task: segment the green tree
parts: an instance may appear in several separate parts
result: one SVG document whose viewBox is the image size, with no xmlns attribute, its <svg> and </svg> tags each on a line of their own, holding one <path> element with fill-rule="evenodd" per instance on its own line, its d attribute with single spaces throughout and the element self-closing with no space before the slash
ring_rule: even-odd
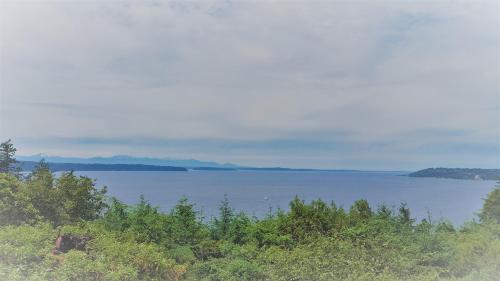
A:
<svg viewBox="0 0 500 281">
<path fill-rule="evenodd" d="M 356 223 L 361 222 L 366 222 L 372 215 L 372 211 L 367 201 L 363 199 L 362 199 L 354 202 L 354 203 L 351 207 L 349 214 L 351 221 L 356 224 Z"/>
<path fill-rule="evenodd" d="M 117 231 L 124 231 L 130 226 L 129 217 L 128 206 L 121 202 L 117 198 L 111 198 L 111 203 L 103 218 L 104 225 L 109 229 Z"/>
<path fill-rule="evenodd" d="M 17 166 L 18 162 L 14 157 L 17 150 L 12 144 L 10 139 L 0 144 L 0 173 L 9 173 L 18 176 L 19 174 L 20 168 Z"/>
<path fill-rule="evenodd" d="M 171 213 L 172 223 L 170 226 L 169 231 L 174 238 L 176 243 L 183 245 L 188 244 L 192 245 L 198 242 L 205 237 L 207 233 L 204 233 L 203 226 L 201 222 L 198 218 L 198 212 L 194 210 L 194 205 L 189 203 L 187 197 L 182 197 L 179 202 L 174 208 Z"/>
<path fill-rule="evenodd" d="M 392 211 L 386 204 L 382 204 L 378 209 L 377 211 L 377 215 L 379 218 L 386 219 L 390 219 L 392 216 Z"/>
<path fill-rule="evenodd" d="M 402 202 L 398 210 L 399 211 L 398 218 L 400 223 L 405 224 L 411 224 L 415 221 L 412 219 L 411 220 L 410 210 L 405 202 Z"/>
<path fill-rule="evenodd" d="M 162 243 L 167 237 L 167 226 L 171 223 L 166 215 L 160 213 L 157 207 L 153 207 L 150 203 L 145 200 L 143 195 L 141 195 L 140 202 L 131 209 L 130 213 L 127 214 L 128 218 L 128 222 L 124 225 L 122 223 L 122 227 L 130 226 L 130 231 L 134 234 L 138 242 L 149 242 Z M 124 217 L 121 204 L 115 204 L 114 207 L 115 215 Z"/>
<path fill-rule="evenodd" d="M 0 173 L 0 225 L 5 225 L 12 224 L 17 225 L 25 223 L 33 223 L 39 221 L 41 217 L 38 210 L 32 204 L 27 192 L 25 184 L 14 176 L 13 175 Z"/>
<path fill-rule="evenodd" d="M 252 222 L 248 216 L 245 213 L 241 212 L 240 213 L 234 216 L 231 222 L 229 230 L 229 235 L 228 235 L 231 242 L 238 244 L 243 244 L 249 241 L 249 227 L 251 226 Z"/>
<path fill-rule="evenodd" d="M 81 176 L 77 176 L 72 172 L 65 172 L 61 174 L 59 178 L 55 178 L 47 163 L 43 159 L 36 166 L 34 170 L 26 179 L 27 191 L 27 195 L 32 203 L 42 216 L 56 226 L 68 223 L 73 223 L 85 220 L 94 220 L 100 217 L 102 213 L 107 207 L 105 200 L 106 187 L 99 189 L 95 187 L 95 181 L 87 177 Z"/>
<path fill-rule="evenodd" d="M 257 220 L 246 229 L 248 229 L 252 239 L 259 247 L 268 246 L 273 246 L 271 245 L 280 246 L 286 248 L 290 248 L 293 243 L 292 235 L 290 235 L 291 231 L 285 227 L 289 225 L 288 217 L 289 216 L 282 211 L 280 209 L 277 214 L 269 216 L 262 220 Z"/>
<path fill-rule="evenodd" d="M 496 186 L 488 195 L 484 202 L 482 210 L 480 214 L 480 217 L 483 221 L 491 219 L 496 221 L 496 222 L 500 223 L 500 186 Z"/>
<path fill-rule="evenodd" d="M 78 222 L 84 220 L 93 220 L 99 218 L 102 213 L 107 207 L 105 200 L 106 186 L 99 190 L 95 186 L 95 182 L 93 179 L 83 176 L 77 176 L 72 172 L 64 172 L 56 181 L 55 185 L 58 193 L 59 199 L 62 202 L 64 211 L 68 218 L 68 223 Z"/>
<path fill-rule="evenodd" d="M 330 232 L 335 226 L 337 222 L 337 208 L 334 204 L 328 205 L 321 200 L 314 200 L 309 204 L 305 204 L 303 200 L 301 200 L 296 196 L 290 204 L 290 212 L 287 220 L 289 225 L 292 236 L 296 239 L 301 240 L 309 235 L 326 234 Z"/>
<path fill-rule="evenodd" d="M 229 201 L 225 193 L 224 198 L 219 207 L 219 218 L 214 218 L 214 228 L 212 236 L 217 240 L 224 239 L 228 237 L 229 232 L 234 215 L 233 209 L 230 206 Z"/>
<path fill-rule="evenodd" d="M 61 197 L 60 194 L 54 185 L 55 180 L 54 176 L 50 170 L 48 164 L 42 159 L 36 166 L 32 173 L 27 177 L 26 184 L 29 191 L 27 196 L 30 198 L 31 202 L 44 218 L 48 220 L 54 225 L 59 225 L 68 220 L 68 216 L 64 211 L 64 201 Z"/>
</svg>

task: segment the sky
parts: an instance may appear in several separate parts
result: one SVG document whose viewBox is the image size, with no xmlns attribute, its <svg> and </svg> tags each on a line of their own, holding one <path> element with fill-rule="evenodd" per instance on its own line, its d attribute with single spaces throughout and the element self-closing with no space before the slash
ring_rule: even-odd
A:
<svg viewBox="0 0 500 281">
<path fill-rule="evenodd" d="M 12 139 L 20 155 L 43 154 L 82 157 L 124 155 L 208 160 L 258 166 L 408 170 L 430 167 L 467 167 L 500 168 L 500 1 L 247 1 L 207 0 L 198 1 L 0 1 L 0 140 Z"/>
</svg>

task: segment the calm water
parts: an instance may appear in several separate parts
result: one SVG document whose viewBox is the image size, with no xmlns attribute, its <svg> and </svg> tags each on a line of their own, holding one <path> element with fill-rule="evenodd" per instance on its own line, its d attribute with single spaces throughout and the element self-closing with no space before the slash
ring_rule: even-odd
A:
<svg viewBox="0 0 500 281">
<path fill-rule="evenodd" d="M 108 185 L 108 195 L 114 196 L 128 204 L 137 203 L 141 193 L 154 205 L 158 206 L 164 211 L 169 211 L 182 196 L 187 196 L 206 217 L 217 214 L 218 205 L 226 193 L 234 209 L 244 211 L 251 215 L 262 216 L 269 212 L 269 207 L 288 209 L 288 204 L 296 194 L 307 201 L 320 198 L 327 202 L 334 201 L 338 204 L 348 208 L 352 202 L 361 198 L 367 199 L 373 207 L 383 203 L 396 207 L 403 201 L 407 203 L 412 212 L 412 216 L 421 219 L 427 217 L 427 210 L 431 211 L 433 219 L 444 217 L 456 224 L 472 219 L 482 206 L 482 200 L 495 184 L 495 181 L 476 181 L 428 178 L 413 178 L 402 176 L 396 172 L 270 172 L 248 171 L 241 172 L 227 171 L 191 171 L 187 172 L 80 172 L 97 180 L 98 185 Z"/>
</svg>

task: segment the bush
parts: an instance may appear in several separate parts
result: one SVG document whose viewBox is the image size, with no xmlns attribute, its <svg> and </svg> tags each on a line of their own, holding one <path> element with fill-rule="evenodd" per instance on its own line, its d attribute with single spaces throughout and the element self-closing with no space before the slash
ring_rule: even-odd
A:
<svg viewBox="0 0 500 281">
<path fill-rule="evenodd" d="M 488 195 L 484 203 L 483 208 L 481 212 L 480 217 L 483 221 L 489 220 L 493 220 L 497 222 L 498 223 L 500 223 L 500 186 L 496 186 Z"/>
<path fill-rule="evenodd" d="M 19 225 L 25 223 L 34 223 L 41 220 L 42 218 L 39 211 L 32 203 L 29 197 L 29 194 L 25 184 L 17 179 L 15 176 L 3 173 L 0 173 L 0 225 Z"/>
<path fill-rule="evenodd" d="M 254 262 L 239 258 L 235 259 L 214 259 L 201 263 L 195 264 L 191 272 L 188 274 L 186 279 L 190 280 L 223 281 L 242 281 L 246 280 L 251 281 L 268 280 L 259 265 Z"/>
<path fill-rule="evenodd" d="M 8 226 L 0 228 L 0 274 L 1 280 L 125 280 L 179 280 L 186 270 L 186 266 L 177 264 L 167 255 L 162 247 L 154 244 L 140 244 L 133 241 L 123 240 L 113 234 L 102 232 L 102 228 L 97 225 L 90 225 L 83 227 L 65 227 L 62 232 L 82 233 L 89 234 L 94 238 L 88 244 L 87 251 L 71 250 L 67 253 L 55 256 L 50 253 L 58 232 L 46 224 L 37 226 Z"/>
</svg>

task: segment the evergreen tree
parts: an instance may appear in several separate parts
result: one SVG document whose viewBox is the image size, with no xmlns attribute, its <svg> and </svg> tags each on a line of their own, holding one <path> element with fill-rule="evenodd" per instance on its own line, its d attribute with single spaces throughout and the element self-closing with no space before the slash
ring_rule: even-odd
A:
<svg viewBox="0 0 500 281">
<path fill-rule="evenodd" d="M 39 212 L 31 202 L 29 198 L 29 192 L 24 183 L 12 175 L 0 173 L 0 227 L 9 224 L 20 225 L 18 224 L 33 223 L 39 221 L 41 218 Z"/>
<path fill-rule="evenodd" d="M 129 226 L 129 214 L 127 205 L 121 202 L 117 198 L 112 197 L 110 206 L 104 216 L 103 221 L 105 225 L 108 229 L 120 231 L 125 231 Z M 141 202 L 143 202 L 142 198 L 141 196 Z"/>
<path fill-rule="evenodd" d="M 65 172 L 56 180 L 55 185 L 59 197 L 63 205 L 63 210 L 67 216 L 68 222 L 78 222 L 84 220 L 93 220 L 99 218 L 103 212 L 107 207 L 105 200 L 106 187 L 99 189 L 95 187 L 95 182 L 93 179 L 83 176 L 77 176 L 72 172 Z"/>
<path fill-rule="evenodd" d="M 20 169 L 17 164 L 18 164 L 18 162 L 14 157 L 15 154 L 17 150 L 12 144 L 10 139 L 0 144 L 0 173 L 7 173 L 12 174 L 18 176 L 19 174 Z"/>
<path fill-rule="evenodd" d="M 481 212 L 480 215 L 481 220 L 485 221 L 486 220 L 494 220 L 499 223 L 500 223 L 500 186 L 496 186 L 488 195 L 486 199 L 484 201 L 483 207 Z"/>
<path fill-rule="evenodd" d="M 404 202 L 402 202 L 398 210 L 399 212 L 398 218 L 401 223 L 404 224 L 412 224 L 413 222 L 410 215 L 410 210 L 411 209 L 407 208 L 407 204 Z"/>
<path fill-rule="evenodd" d="M 117 211 L 118 218 L 123 222 L 121 226 L 125 228 L 129 226 L 137 241 L 142 243 L 147 242 L 161 243 L 166 238 L 167 218 L 165 215 L 160 213 L 157 207 L 153 207 L 150 203 L 146 201 L 143 195 L 141 195 L 139 203 L 132 208 L 128 214 L 126 213 L 125 206 L 116 201 L 111 211 Z"/>
<path fill-rule="evenodd" d="M 227 238 L 228 234 L 229 234 L 230 226 L 234 216 L 234 212 L 230 206 L 227 196 L 225 193 L 224 198 L 219 207 L 220 216 L 219 217 L 214 219 L 215 231 L 215 233 L 214 238 L 218 239 L 222 239 Z"/>
<path fill-rule="evenodd" d="M 202 231 L 202 225 L 200 221 L 197 216 L 198 212 L 194 210 L 194 205 L 189 203 L 187 198 L 185 196 L 179 200 L 179 203 L 175 206 L 171 212 L 171 217 L 173 221 L 172 225 L 170 225 L 170 230 L 171 234 L 175 237 L 177 243 L 183 245 L 189 244 L 193 244 L 200 240 L 204 234 Z"/>
<path fill-rule="evenodd" d="M 64 213 L 63 206 L 64 201 L 62 199 L 58 190 L 54 188 L 54 182 L 55 180 L 53 175 L 44 159 L 42 159 L 36 166 L 32 173 L 28 176 L 26 181 L 29 191 L 29 197 L 31 202 L 39 211 L 41 215 L 55 225 L 60 225 L 62 222 L 67 220 L 66 214 Z"/>
<path fill-rule="evenodd" d="M 349 215 L 351 219 L 354 223 L 361 222 L 366 222 L 372 215 L 372 211 L 367 201 L 363 199 L 355 201 L 350 210 Z"/>
</svg>

